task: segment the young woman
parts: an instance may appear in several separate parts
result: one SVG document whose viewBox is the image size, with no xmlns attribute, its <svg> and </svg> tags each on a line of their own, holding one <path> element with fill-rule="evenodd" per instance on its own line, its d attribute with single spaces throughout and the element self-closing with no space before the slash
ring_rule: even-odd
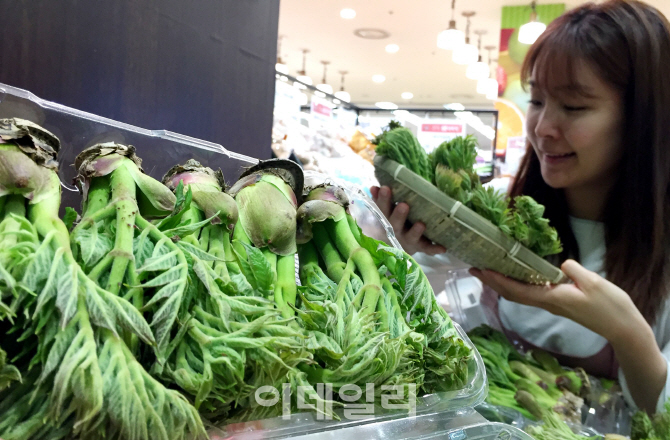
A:
<svg viewBox="0 0 670 440">
<path fill-rule="evenodd" d="M 553 22 L 531 48 L 522 67 L 522 78 L 530 89 L 531 99 L 527 117 L 528 150 L 511 190 L 511 197 L 525 193 L 546 206 L 546 215 L 558 231 L 565 249 L 556 262 L 574 283 L 544 287 L 526 285 L 494 272 L 471 269 L 471 273 L 499 294 L 498 311 L 502 327 L 508 336 L 529 346 L 539 346 L 557 355 L 564 364 L 582 367 L 595 375 L 618 377 L 631 404 L 651 412 L 659 411 L 670 396 L 670 239 L 670 45 L 670 27 L 666 18 L 652 7 L 638 1 L 611 0 L 601 4 L 588 4 L 570 11 Z M 375 201 L 390 220 L 407 251 L 435 254 L 445 251 L 422 237 L 424 226 L 419 224 L 404 228 L 409 206 L 401 203 L 394 208 L 389 188 L 372 188 Z"/>
</svg>

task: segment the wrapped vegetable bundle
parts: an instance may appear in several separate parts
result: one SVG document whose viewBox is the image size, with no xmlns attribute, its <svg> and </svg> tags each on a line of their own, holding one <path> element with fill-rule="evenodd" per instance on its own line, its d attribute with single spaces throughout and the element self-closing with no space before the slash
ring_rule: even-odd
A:
<svg viewBox="0 0 670 440">
<path fill-rule="evenodd" d="M 399 163 L 430 182 L 451 198 L 458 201 L 492 223 L 508 236 L 513 238 L 533 252 L 541 257 L 556 254 L 563 250 L 556 231 L 543 216 L 545 208 L 528 196 L 517 196 L 513 202 L 502 192 L 483 187 L 475 170 L 477 142 L 473 136 L 458 137 L 442 143 L 429 156 L 410 131 L 394 122 L 379 136 L 377 153 Z"/>
</svg>

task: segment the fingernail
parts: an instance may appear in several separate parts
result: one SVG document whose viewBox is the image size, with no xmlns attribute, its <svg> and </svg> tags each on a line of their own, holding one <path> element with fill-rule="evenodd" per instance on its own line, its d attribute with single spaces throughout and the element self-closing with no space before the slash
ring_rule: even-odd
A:
<svg viewBox="0 0 670 440">
<path fill-rule="evenodd" d="M 399 204 L 396 209 L 399 213 L 404 214 L 408 212 L 408 208 L 407 205 L 403 204 Z"/>
<path fill-rule="evenodd" d="M 390 191 L 389 188 L 385 187 L 381 187 L 379 191 L 379 194 L 382 196 L 387 197 L 390 195 Z"/>
</svg>

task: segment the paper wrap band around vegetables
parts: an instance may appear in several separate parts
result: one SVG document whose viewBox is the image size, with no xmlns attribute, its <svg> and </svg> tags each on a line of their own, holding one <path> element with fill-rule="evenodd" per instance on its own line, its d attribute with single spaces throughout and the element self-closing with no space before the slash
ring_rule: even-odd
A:
<svg viewBox="0 0 670 440">
<path fill-rule="evenodd" d="M 225 181 L 221 170 L 215 171 L 210 168 L 203 166 L 198 162 L 190 158 L 185 164 L 172 167 L 163 178 L 163 182 L 170 190 L 175 191 L 180 183 L 191 188 L 194 203 L 205 213 L 206 218 L 212 218 L 212 224 L 223 224 L 229 229 L 233 228 L 238 219 L 238 212 L 235 200 L 229 195 L 225 193 Z"/>
</svg>

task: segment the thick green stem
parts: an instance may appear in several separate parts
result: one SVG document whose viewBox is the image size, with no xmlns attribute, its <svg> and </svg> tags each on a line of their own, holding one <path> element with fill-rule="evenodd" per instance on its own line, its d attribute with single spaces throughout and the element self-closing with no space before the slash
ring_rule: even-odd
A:
<svg viewBox="0 0 670 440">
<path fill-rule="evenodd" d="M 194 224 L 204 220 L 204 215 L 202 211 L 193 205 L 184 213 L 182 217 L 182 221 L 188 220 L 190 224 Z M 199 246 L 200 244 L 198 240 L 198 232 L 195 232 L 186 236 L 182 236 L 181 239 L 195 246 Z"/>
<path fill-rule="evenodd" d="M 135 199 L 136 189 L 135 183 L 130 173 L 125 167 L 121 166 L 112 173 L 110 179 L 111 193 L 116 206 L 116 231 L 115 244 L 114 248 L 111 252 L 114 258 L 108 282 L 107 289 L 110 293 L 117 294 L 120 292 L 122 284 L 125 278 L 128 265 L 133 258 L 133 245 L 135 218 L 138 213 L 138 207 Z"/>
<path fill-rule="evenodd" d="M 229 273 L 236 274 L 240 274 L 240 269 L 238 264 L 235 259 L 230 237 L 230 233 L 227 229 L 223 235 L 223 242 L 225 255 L 226 265 Z"/>
<path fill-rule="evenodd" d="M 224 243 L 224 234 L 228 234 L 224 230 L 222 226 L 218 225 L 211 225 L 203 230 L 203 235 L 206 229 L 209 240 L 208 252 L 213 256 L 223 260 L 226 259 Z M 230 278 L 225 261 L 214 261 L 213 270 L 223 280 L 227 282 Z"/>
<path fill-rule="evenodd" d="M 110 189 L 109 175 L 92 179 L 84 205 L 82 216 L 87 217 L 97 212 L 106 207 L 109 203 L 111 194 Z"/>
<path fill-rule="evenodd" d="M 295 306 L 297 294 L 297 288 L 295 278 L 295 254 L 285 256 L 279 256 L 277 259 L 276 269 L 277 273 L 277 279 L 275 283 L 275 301 L 284 318 L 290 318 L 294 317 L 295 313 L 291 305 Z"/>
<path fill-rule="evenodd" d="M 352 232 L 346 217 L 338 221 L 328 220 L 324 222 L 324 225 L 337 247 L 341 254 L 354 261 L 358 270 L 362 277 L 364 284 L 362 290 L 365 290 L 364 299 L 362 305 L 365 309 L 367 313 L 373 313 L 376 309 L 379 296 L 382 294 L 381 282 L 379 274 L 373 258 L 367 250 L 361 247 Z"/>
<path fill-rule="evenodd" d="M 342 259 L 335 245 L 331 240 L 325 227 L 322 223 L 315 223 L 313 226 L 313 241 L 326 266 L 326 272 L 331 279 L 339 284 L 346 266 L 345 260 Z"/>
</svg>

